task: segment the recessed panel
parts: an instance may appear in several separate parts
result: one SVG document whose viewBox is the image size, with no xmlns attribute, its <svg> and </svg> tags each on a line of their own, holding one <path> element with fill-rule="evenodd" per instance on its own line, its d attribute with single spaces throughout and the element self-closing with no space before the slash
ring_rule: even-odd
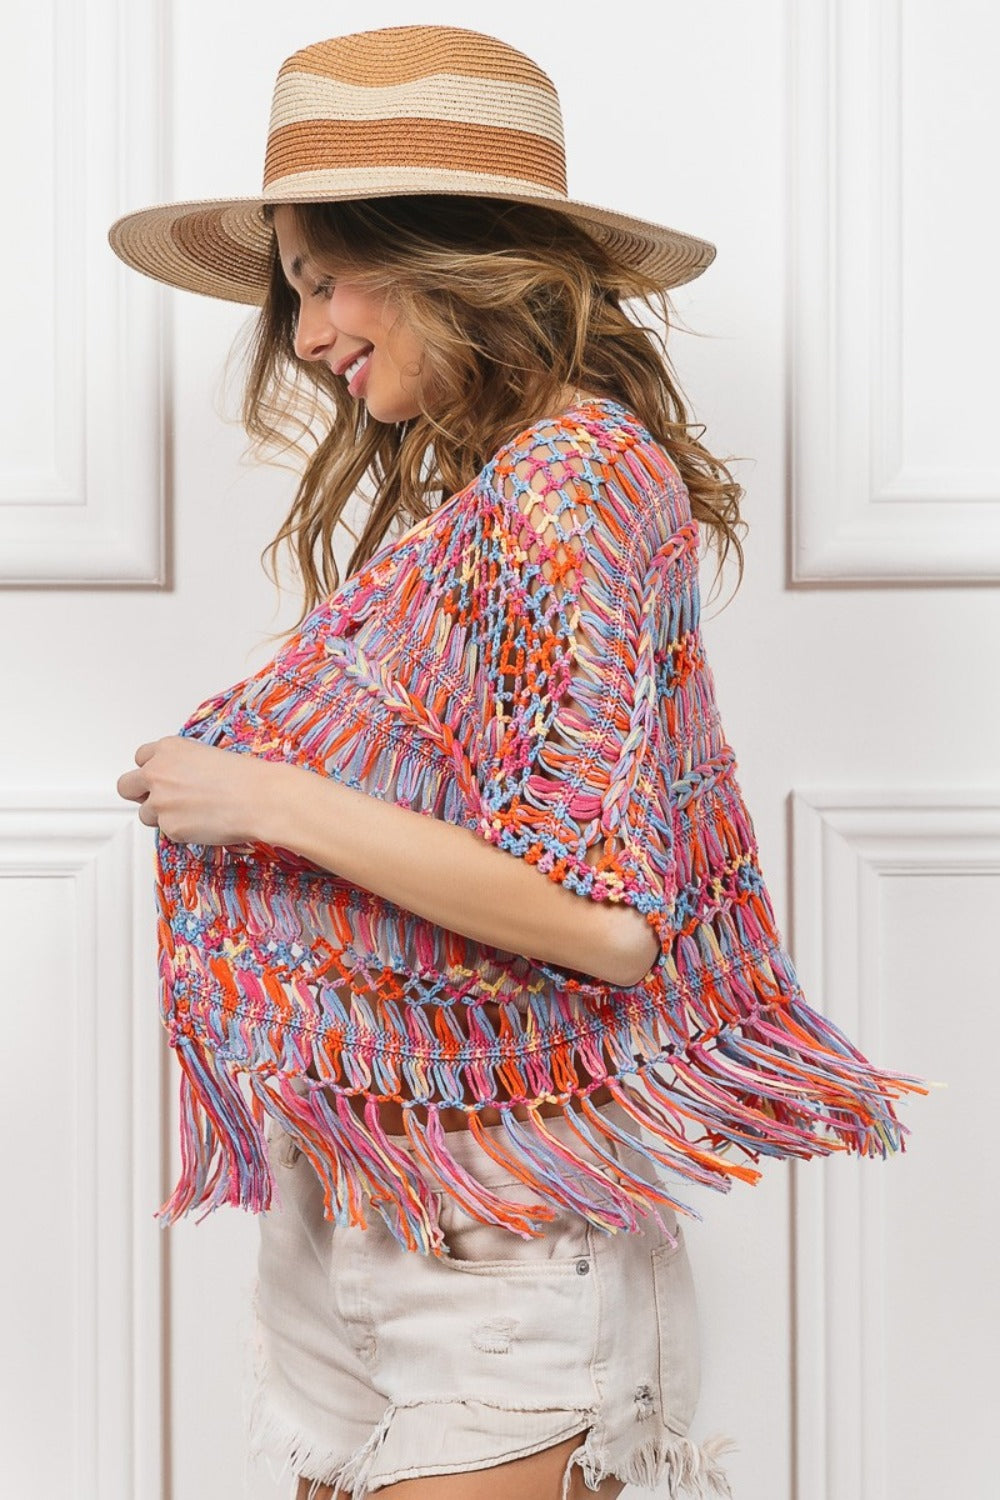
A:
<svg viewBox="0 0 1000 1500">
<path fill-rule="evenodd" d="M 997 196 L 993 183 L 1000 154 L 1000 93 L 996 88 L 997 49 L 984 44 L 982 0 L 909 0 L 900 7 L 901 254 L 898 269 L 902 300 L 901 360 L 903 457 L 906 468 L 934 468 L 953 475 L 958 492 L 968 487 L 970 471 L 992 471 L 1000 485 L 995 436 L 998 387 L 993 356 L 1000 333 L 1000 280 L 996 273 Z"/>
<path fill-rule="evenodd" d="M 76 945 L 73 940 L 74 882 L 70 877 L 32 878 L 0 878 L 0 985 L 3 1009 L 0 1109 L 4 1143 L 4 1230 L 0 1237 L 0 1327 L 3 1331 L 3 1357 L 0 1361 L 0 1429 L 3 1433 L 2 1487 L 7 1495 L 35 1494 L 53 1482 L 61 1489 L 77 1469 L 77 1440 L 79 1435 L 78 1362 L 88 1343 L 82 1278 L 89 1260 L 80 1239 L 77 1205 L 79 1197 L 93 1192 L 94 1182 L 76 1177 L 77 1095 L 93 1085 L 94 1076 L 88 1065 L 92 1040 L 85 1037 L 82 1053 L 77 1011 Z"/>
<path fill-rule="evenodd" d="M 920 1500 L 983 1495 L 984 1455 L 980 1435 L 991 1431 L 1000 1397 L 995 1348 L 1000 1321 L 1000 1282 L 997 1277 L 995 1179 L 996 1091 L 987 1082 L 1000 974 L 996 940 L 1000 877 L 970 870 L 968 874 L 884 875 L 880 884 L 884 997 L 880 1052 L 896 1066 L 948 1084 L 900 1107 L 912 1130 L 905 1154 L 874 1170 L 883 1172 L 885 1268 L 884 1296 L 884 1404 L 889 1481 L 886 1496 Z M 868 1329 L 867 1336 L 882 1341 L 882 1330 Z"/>
</svg>

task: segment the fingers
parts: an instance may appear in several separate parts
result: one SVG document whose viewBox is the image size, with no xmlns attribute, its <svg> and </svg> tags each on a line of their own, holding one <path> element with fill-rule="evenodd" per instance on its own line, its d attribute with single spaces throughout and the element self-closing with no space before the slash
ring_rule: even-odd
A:
<svg viewBox="0 0 1000 1500">
<path fill-rule="evenodd" d="M 128 771 L 120 776 L 116 784 L 116 790 L 121 797 L 128 800 L 141 801 L 150 794 L 144 779 L 138 771 Z"/>
<path fill-rule="evenodd" d="M 126 800 L 141 801 L 150 794 L 145 778 L 137 770 L 131 770 L 122 774 L 115 785 L 119 795 Z M 137 767 L 141 767 L 153 756 L 159 741 L 143 742 L 136 750 L 134 758 Z"/>
</svg>

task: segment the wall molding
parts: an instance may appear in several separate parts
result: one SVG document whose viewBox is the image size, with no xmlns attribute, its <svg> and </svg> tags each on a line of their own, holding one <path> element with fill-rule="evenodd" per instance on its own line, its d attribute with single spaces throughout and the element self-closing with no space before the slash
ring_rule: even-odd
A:
<svg viewBox="0 0 1000 1500">
<path fill-rule="evenodd" d="M 889 1270 L 884 1256 L 885 1176 L 878 1163 L 845 1156 L 792 1163 L 794 1371 L 793 1455 L 796 1500 L 895 1500 L 885 1442 L 886 1371 L 885 1292 Z M 885 1058 L 882 1040 L 880 889 L 888 876 L 932 879 L 951 874 L 1000 877 L 1000 785 L 981 789 L 796 791 L 792 797 L 796 966 L 811 979 L 806 987 L 815 1005 L 877 1062 Z M 906 1123 L 908 1106 L 918 1095 L 900 1101 L 899 1116 Z M 906 1072 L 905 1060 L 885 1060 Z"/>
<path fill-rule="evenodd" d="M 71 944 L 71 954 L 60 953 L 59 965 L 74 975 L 71 1026 L 61 1072 L 71 1093 L 72 1145 L 64 1178 L 73 1325 L 65 1332 L 66 1357 L 73 1360 L 73 1410 L 57 1414 L 71 1432 L 75 1466 L 70 1487 L 77 1500 L 149 1500 L 164 1494 L 165 1397 L 164 1358 L 167 1282 L 165 1235 L 153 1215 L 166 1196 L 163 1161 L 164 1067 L 157 999 L 152 835 L 131 810 L 108 807 L 106 795 L 29 792 L 8 788 L 0 800 L 0 879 L 11 882 L 69 881 L 72 922 L 68 931 L 44 935 L 46 941 Z M 27 932 L 21 938 L 37 956 L 32 965 L 45 964 L 43 934 Z M 37 1059 L 40 1079 L 47 1064 Z"/>
<path fill-rule="evenodd" d="M 904 11 L 901 0 L 819 0 L 789 7 L 791 54 L 788 133 L 791 144 L 790 280 L 791 582 L 993 582 L 1000 573 L 1000 469 L 964 469 L 957 458 L 932 467 L 911 463 L 904 452 L 902 83 L 901 60 Z"/>
<path fill-rule="evenodd" d="M 19 53 L 25 59 L 23 76 L 11 85 L 33 151 L 16 168 L 40 179 L 20 184 L 28 197 L 21 236 L 7 238 L 10 284 L 23 286 L 25 313 L 14 311 L 24 394 L 12 391 L 0 421 L 0 585 L 161 585 L 165 582 L 164 350 L 161 284 L 122 265 L 107 242 L 107 229 L 124 211 L 165 199 L 161 154 L 164 150 L 163 5 L 129 6 L 122 0 L 51 0 L 19 10 Z M 21 258 L 29 240 L 52 252 Z"/>
</svg>

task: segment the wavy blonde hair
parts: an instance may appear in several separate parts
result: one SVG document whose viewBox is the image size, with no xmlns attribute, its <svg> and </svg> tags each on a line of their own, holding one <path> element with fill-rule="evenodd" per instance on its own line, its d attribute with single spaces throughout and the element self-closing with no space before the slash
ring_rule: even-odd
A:
<svg viewBox="0 0 1000 1500">
<path fill-rule="evenodd" d="M 637 415 L 676 463 L 690 494 L 692 514 L 710 532 L 722 566 L 731 544 L 737 548 L 741 583 L 745 557 L 738 533 L 742 487 L 697 438 L 667 354 L 666 334 L 674 319 L 669 296 L 565 214 L 540 206 L 458 195 L 410 195 L 352 202 L 290 205 L 302 243 L 317 265 L 333 276 L 345 275 L 368 290 L 387 293 L 424 348 L 424 391 L 434 389 L 433 407 L 400 424 L 375 420 L 324 362 L 299 359 L 294 349 L 298 297 L 285 280 L 274 237 L 266 298 L 251 329 L 242 421 L 251 441 L 250 456 L 267 461 L 269 452 L 297 451 L 306 461 L 291 510 L 262 559 L 287 541 L 295 556 L 306 596 L 294 633 L 311 610 L 341 584 L 331 538 L 341 522 L 355 539 L 348 577 L 374 555 L 395 518 L 412 525 L 473 479 L 501 445 L 539 417 L 559 410 L 566 386 L 617 400 Z M 345 507 L 356 493 L 371 501 L 360 537 L 344 521 Z M 653 313 L 652 327 L 634 315 L 633 308 Z"/>
</svg>

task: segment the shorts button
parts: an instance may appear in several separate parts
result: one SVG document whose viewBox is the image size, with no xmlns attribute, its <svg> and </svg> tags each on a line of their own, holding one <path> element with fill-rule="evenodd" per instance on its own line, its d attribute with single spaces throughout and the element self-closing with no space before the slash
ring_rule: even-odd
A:
<svg viewBox="0 0 1000 1500">
<path fill-rule="evenodd" d="M 577 1275 L 585 1275 L 589 1273 L 590 1267 L 589 1260 L 585 1258 L 577 1259 L 576 1266 Z"/>
</svg>

